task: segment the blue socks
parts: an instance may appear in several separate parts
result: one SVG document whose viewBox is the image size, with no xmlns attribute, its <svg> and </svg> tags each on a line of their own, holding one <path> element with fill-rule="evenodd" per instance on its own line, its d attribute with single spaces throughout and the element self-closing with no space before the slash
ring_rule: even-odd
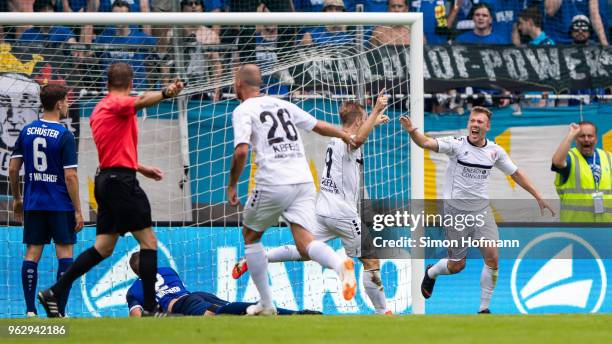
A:
<svg viewBox="0 0 612 344">
<path fill-rule="evenodd" d="M 37 278 L 38 274 L 37 269 L 38 263 L 31 261 L 24 260 L 22 264 L 21 274 L 22 280 L 22 284 L 24 295 L 25 300 L 27 308 L 27 312 L 32 312 L 37 313 L 35 302 L 36 289 L 37 285 Z"/>
<path fill-rule="evenodd" d="M 70 266 L 73 262 L 73 258 L 58 258 L 58 268 L 56 276 L 56 280 L 59 280 L 64 273 Z M 65 310 L 69 295 L 70 291 L 70 287 L 59 297 L 59 310 L 60 314 L 65 315 Z"/>
</svg>

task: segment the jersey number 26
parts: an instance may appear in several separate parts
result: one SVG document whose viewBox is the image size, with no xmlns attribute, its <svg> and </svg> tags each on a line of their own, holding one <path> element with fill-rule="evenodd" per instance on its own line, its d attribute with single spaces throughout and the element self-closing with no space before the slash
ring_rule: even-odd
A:
<svg viewBox="0 0 612 344">
<path fill-rule="evenodd" d="M 271 120 L 272 124 L 269 131 L 267 136 L 269 145 L 285 141 L 283 136 L 276 137 L 276 131 L 280 122 L 285 132 L 285 137 L 290 141 L 296 141 L 298 138 L 298 133 L 296 128 L 292 122 L 291 123 L 290 115 L 286 109 L 279 109 L 276 114 L 276 118 L 270 111 L 265 111 L 260 114 L 260 120 L 262 123 L 266 123 L 268 118 Z M 285 119 L 284 114 L 287 114 L 288 119 Z"/>
</svg>

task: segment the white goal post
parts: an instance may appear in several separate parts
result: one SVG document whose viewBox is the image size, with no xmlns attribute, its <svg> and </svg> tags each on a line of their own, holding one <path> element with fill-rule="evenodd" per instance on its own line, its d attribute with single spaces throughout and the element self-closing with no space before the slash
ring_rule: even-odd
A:
<svg viewBox="0 0 612 344">
<path fill-rule="evenodd" d="M 291 25 L 357 25 L 361 26 L 376 25 L 410 25 L 410 37 L 409 96 L 410 116 L 415 127 L 424 130 L 424 67 L 423 18 L 422 13 L 279 13 L 139 13 L 12 13 L 0 13 L 0 24 L 6 26 L 29 25 L 110 25 L 125 24 L 170 26 L 191 25 L 261 25 L 268 24 Z M 410 142 L 410 197 L 415 200 L 424 200 L 424 153 L 414 142 Z M 424 302 L 420 290 L 420 284 L 424 271 L 424 259 L 411 259 L 411 283 L 412 313 L 421 314 L 425 312 Z M 422 253 L 417 253 L 416 257 L 423 257 Z M 187 135 L 184 131 L 181 135 Z"/>
</svg>

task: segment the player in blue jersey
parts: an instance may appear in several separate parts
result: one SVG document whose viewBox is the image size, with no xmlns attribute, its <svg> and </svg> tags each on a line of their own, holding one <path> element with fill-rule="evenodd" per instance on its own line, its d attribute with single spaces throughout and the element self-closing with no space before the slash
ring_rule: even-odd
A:
<svg viewBox="0 0 612 344">
<path fill-rule="evenodd" d="M 24 224 L 23 241 L 27 246 L 26 252 L 22 267 L 22 282 L 28 317 L 36 315 L 35 299 L 37 279 L 37 267 L 45 244 L 49 244 L 52 237 L 55 244 L 58 261 L 57 279 L 72 264 L 73 246 L 76 241 L 76 233 L 83 228 L 83 219 L 80 205 L 77 166 L 76 140 L 72 132 L 59 122 L 60 118 L 66 117 L 68 113 L 68 88 L 60 85 L 47 85 L 40 91 L 40 99 L 44 110 L 42 119 L 36 120 L 22 129 L 16 142 L 9 165 L 9 175 L 13 199 L 13 209 L 16 219 Z M 24 178 L 25 182 L 23 201 L 21 195 L 19 174 L 23 164 L 25 168 Z M 59 313 L 64 315 L 68 292 L 59 302 Z"/>
<path fill-rule="evenodd" d="M 205 292 L 190 292 L 186 289 L 176 271 L 169 267 L 159 267 L 157 270 L 157 280 L 155 285 L 156 301 L 163 312 L 170 315 L 207 316 L 211 316 L 224 314 L 233 315 L 247 315 L 247 308 L 255 303 L 239 302 L 230 302 L 219 298 L 213 294 Z M 137 279 L 129 289 L 126 296 L 130 317 L 138 317 L 142 316 L 144 297 L 141 279 Z M 323 314 L 320 312 L 308 310 L 299 311 L 277 308 L 278 315 L 313 314 Z M 139 252 L 135 252 L 130 257 L 129 265 L 136 275 L 139 275 Z"/>
</svg>

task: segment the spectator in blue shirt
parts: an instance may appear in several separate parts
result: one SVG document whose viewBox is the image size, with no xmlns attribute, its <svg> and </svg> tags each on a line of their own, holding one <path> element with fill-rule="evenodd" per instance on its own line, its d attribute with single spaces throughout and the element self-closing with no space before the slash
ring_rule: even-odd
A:
<svg viewBox="0 0 612 344">
<path fill-rule="evenodd" d="M 147 34 L 126 25 L 118 25 L 114 27 L 108 27 L 95 39 L 94 43 L 99 44 L 106 44 L 127 45 L 115 50 L 103 52 L 100 57 L 102 66 L 106 69 L 110 64 L 118 62 L 124 62 L 130 64 L 134 71 L 133 85 L 134 89 L 145 88 L 147 87 L 146 79 L 147 75 L 147 64 L 155 55 L 151 53 L 154 49 L 156 44 L 156 39 Z M 122 0 L 116 0 L 113 5 L 112 12 L 117 13 L 125 13 L 130 11 L 130 5 Z"/>
<path fill-rule="evenodd" d="M 324 0 L 293 0 L 294 8 L 296 12 L 322 12 L 324 5 Z M 344 0 L 344 8 L 350 8 L 353 0 Z"/>
<path fill-rule="evenodd" d="M 92 2 L 91 7 L 93 12 L 113 12 L 116 3 L 120 2 L 128 4 L 129 12 L 150 12 L 149 0 L 88 0 Z M 143 30 L 147 35 L 151 35 L 152 31 L 150 25 L 144 25 Z"/>
<path fill-rule="evenodd" d="M 388 0 L 355 0 L 350 2 L 347 7 L 350 12 L 355 12 L 357 8 L 357 5 L 363 5 L 363 12 L 387 12 L 388 6 Z M 345 3 L 346 5 L 346 0 Z"/>
<path fill-rule="evenodd" d="M 456 43 L 467 44 L 479 44 L 500 45 L 509 44 L 494 32 L 492 12 L 491 8 L 487 4 L 481 3 L 473 7 L 473 16 L 474 28 L 472 31 L 466 32 L 457 37 L 455 41 Z M 494 89 L 474 88 L 473 92 L 477 94 L 499 95 L 502 94 L 508 95 L 510 93 L 504 90 Z M 476 104 L 478 105 L 494 105 L 503 107 L 509 105 L 509 100 L 505 98 L 499 100 L 492 104 L 488 104 L 484 101 L 481 103 Z"/>
<path fill-rule="evenodd" d="M 543 28 L 554 41 L 560 44 L 570 44 L 571 42 L 567 29 L 571 24 L 571 19 L 576 15 L 581 14 L 588 15 L 589 11 L 588 6 L 588 0 L 544 0 L 544 13 Z"/>
<path fill-rule="evenodd" d="M 555 45 L 555 43 L 542 29 L 542 16 L 537 8 L 532 6 L 525 9 L 519 14 L 518 23 L 518 28 L 521 33 L 522 34 L 529 37 L 532 40 L 528 43 L 531 45 Z"/>
<path fill-rule="evenodd" d="M 344 45 L 353 43 L 354 36 L 347 30 L 347 26 L 334 24 L 321 27 L 317 27 L 308 32 L 304 33 L 301 44 L 306 45 L 312 44 L 319 45 L 326 45 L 330 44 L 337 45 Z M 342 0 L 325 0 L 323 10 L 323 12 L 344 12 L 346 9 Z"/>
<path fill-rule="evenodd" d="M 423 20 L 424 34 L 427 44 L 436 45 L 448 43 L 450 31 L 450 29 L 453 25 L 453 18 L 456 18 L 456 13 L 460 8 L 453 6 L 452 11 L 448 14 L 444 0 L 415 0 L 411 2 L 411 12 L 423 12 Z"/>
<path fill-rule="evenodd" d="M 457 16 L 455 20 L 449 16 L 449 21 L 456 21 L 456 29 L 460 32 L 473 29 L 474 25 L 471 17 L 475 6 L 481 4 L 486 4 L 490 7 L 493 20 L 493 32 L 503 39 L 505 45 L 513 43 L 513 34 L 517 33 L 516 22 L 519 14 L 524 8 L 525 1 L 513 0 L 455 0 L 455 4 Z M 516 41 L 518 42 L 518 35 L 516 35 Z"/>
<path fill-rule="evenodd" d="M 601 18 L 607 18 L 607 4 L 605 0 L 544 0 L 544 10 L 546 15 L 544 21 L 544 29 L 557 44 L 570 44 L 572 40 L 568 33 L 567 29 L 571 24 L 572 19 L 577 15 L 583 15 L 590 16 L 591 21 L 597 37 L 602 45 L 607 45 L 606 28 L 607 24 Z"/>
<path fill-rule="evenodd" d="M 62 8 L 63 12 L 83 12 L 87 11 L 88 1 L 89 0 L 61 0 Z"/>
<path fill-rule="evenodd" d="M 35 42 L 48 43 L 54 45 L 61 43 L 76 43 L 75 35 L 70 28 L 63 26 L 34 26 L 24 31 L 19 41 L 26 42 Z M 50 0 L 37 0 L 34 7 L 35 12 L 55 12 L 53 4 Z"/>
<path fill-rule="evenodd" d="M 473 16 L 474 28 L 473 30 L 462 34 L 456 38 L 455 42 L 467 44 L 484 44 L 499 45 L 510 44 L 493 31 L 493 20 L 491 8 L 482 2 L 474 7 Z"/>
</svg>

